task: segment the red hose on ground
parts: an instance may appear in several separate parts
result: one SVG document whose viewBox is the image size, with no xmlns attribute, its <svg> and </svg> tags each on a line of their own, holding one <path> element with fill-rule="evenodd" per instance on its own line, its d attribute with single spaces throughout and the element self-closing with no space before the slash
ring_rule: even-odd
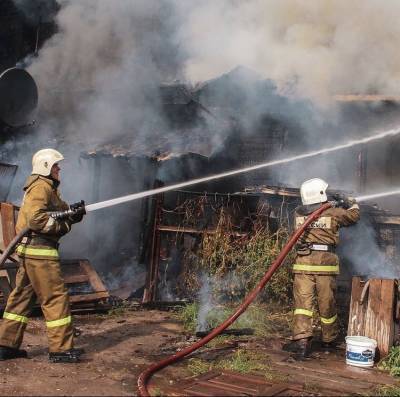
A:
<svg viewBox="0 0 400 397">
<path fill-rule="evenodd" d="M 315 211 L 308 217 L 304 223 L 292 236 L 286 244 L 276 259 L 265 274 L 260 282 L 257 286 L 245 299 L 234 314 L 214 329 L 206 336 L 192 345 L 161 361 L 152 365 L 140 374 L 138 381 L 138 394 L 142 397 L 149 397 L 150 395 L 146 384 L 154 373 L 171 364 L 176 362 L 204 345 L 217 336 L 234 322 L 247 308 L 254 300 L 275 272 L 283 262 L 287 255 L 309 224 L 313 222 L 325 210 L 333 205 L 329 202 L 328 202 Z"/>
</svg>

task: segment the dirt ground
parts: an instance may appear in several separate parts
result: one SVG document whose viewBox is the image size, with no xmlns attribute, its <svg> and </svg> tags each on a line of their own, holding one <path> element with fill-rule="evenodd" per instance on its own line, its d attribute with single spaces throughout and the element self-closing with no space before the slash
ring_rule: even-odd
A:
<svg viewBox="0 0 400 397">
<path fill-rule="evenodd" d="M 180 339 L 181 327 L 170 312 L 163 312 L 152 310 L 144 311 L 127 311 L 123 313 L 111 315 L 74 315 L 75 325 L 83 332 L 76 340 L 77 347 L 84 347 L 86 352 L 85 358 L 81 363 L 73 364 L 52 364 L 47 361 L 47 341 L 44 324 L 41 318 L 33 319 L 29 322 L 22 347 L 28 350 L 29 359 L 12 360 L 0 362 L 0 396 L 20 396 L 24 395 L 45 396 L 61 396 L 65 395 L 78 396 L 127 396 L 136 394 L 136 383 L 138 374 L 160 354 L 166 347 Z"/>
<path fill-rule="evenodd" d="M 44 323 L 41 318 L 30 319 L 22 347 L 28 350 L 29 358 L 0 362 L 0 396 L 136 396 L 136 384 L 139 373 L 150 364 L 170 355 L 194 341 L 189 339 L 172 311 L 118 309 L 106 315 L 92 314 L 74 316 L 76 326 L 82 333 L 76 340 L 76 346 L 85 348 L 86 352 L 83 362 L 75 364 L 50 364 L 47 359 L 47 342 Z M 312 395 L 374 395 L 375 388 L 381 384 L 399 385 L 395 379 L 377 370 L 368 370 L 346 366 L 343 347 L 333 354 L 314 353 L 312 359 L 305 362 L 294 362 L 281 348 L 285 338 L 277 337 L 265 339 L 254 336 L 230 342 L 221 347 L 205 348 L 193 356 L 207 363 L 231 355 L 240 348 L 250 352 L 255 352 L 268 360 L 269 372 L 274 382 L 294 382 L 300 385 Z M 181 363 L 167 368 L 155 375 L 152 383 L 154 390 L 162 393 L 163 387 L 175 387 L 177 380 L 192 376 L 187 367 L 189 359 Z"/>
</svg>

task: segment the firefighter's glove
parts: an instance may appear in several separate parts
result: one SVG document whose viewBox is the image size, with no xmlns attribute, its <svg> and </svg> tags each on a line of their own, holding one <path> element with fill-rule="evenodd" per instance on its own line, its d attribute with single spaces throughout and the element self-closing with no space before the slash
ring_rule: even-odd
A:
<svg viewBox="0 0 400 397">
<path fill-rule="evenodd" d="M 356 203 L 356 200 L 352 197 L 348 197 L 343 194 L 337 193 L 338 194 L 334 194 L 333 197 L 336 203 L 336 206 L 339 207 L 346 209 L 348 209 Z"/>
<path fill-rule="evenodd" d="M 70 209 L 74 212 L 73 213 L 69 218 L 72 224 L 78 223 L 82 221 L 83 217 L 86 213 L 84 200 L 81 200 L 81 201 L 70 205 Z"/>
</svg>

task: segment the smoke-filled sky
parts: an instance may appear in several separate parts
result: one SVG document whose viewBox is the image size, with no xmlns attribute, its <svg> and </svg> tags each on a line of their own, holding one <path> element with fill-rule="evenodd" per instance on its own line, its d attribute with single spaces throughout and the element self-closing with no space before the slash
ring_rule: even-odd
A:
<svg viewBox="0 0 400 397">
<path fill-rule="evenodd" d="M 206 0 L 199 2 L 185 2 L 187 9 L 187 17 L 181 29 L 181 38 L 187 38 L 189 57 L 185 64 L 185 72 L 188 79 L 203 80 L 221 73 L 238 64 L 253 68 L 263 75 L 278 82 L 282 89 L 295 88 L 296 93 L 318 99 L 337 93 L 400 93 L 400 59 L 397 48 L 400 37 L 400 26 L 397 21 L 400 14 L 400 3 L 395 0 L 380 1 L 376 0 L 321 0 L 317 1 L 299 0 L 250 0 L 246 1 L 218 0 Z"/>
<path fill-rule="evenodd" d="M 320 104 L 325 104 L 334 93 L 377 93 L 400 94 L 400 59 L 398 55 L 400 2 L 393 0 L 354 0 L 350 2 L 345 0 L 202 0 L 81 0 L 77 1 L 57 0 L 61 7 L 57 19 L 60 32 L 47 43 L 29 69 L 39 83 L 42 107 L 58 117 L 68 109 L 73 120 L 68 126 L 69 132 L 79 130 L 94 133 L 99 137 L 110 135 L 110 130 L 128 130 L 134 123 L 138 129 L 142 122 L 149 130 L 159 123 L 155 90 L 159 82 L 180 79 L 194 83 L 215 77 L 241 65 L 254 69 L 263 77 L 273 79 L 282 92 L 311 99 Z M 15 0 L 32 17 L 33 13 L 31 1 Z M 143 121 L 154 118 L 153 125 Z"/>
</svg>

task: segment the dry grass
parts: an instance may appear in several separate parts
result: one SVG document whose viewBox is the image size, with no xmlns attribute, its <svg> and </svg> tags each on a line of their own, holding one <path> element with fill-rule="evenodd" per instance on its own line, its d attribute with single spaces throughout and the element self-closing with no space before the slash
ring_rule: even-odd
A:
<svg viewBox="0 0 400 397">
<path fill-rule="evenodd" d="M 271 370 L 269 363 L 269 357 L 260 352 L 246 349 L 237 349 L 234 353 L 227 357 L 217 359 L 212 361 L 208 361 L 201 359 L 194 358 L 190 359 L 187 368 L 194 375 L 199 375 L 208 372 L 212 370 L 221 369 L 242 373 L 253 373 L 262 375 L 267 379 L 275 379 L 275 375 Z"/>
<path fill-rule="evenodd" d="M 197 292 L 202 285 L 201 276 L 205 274 L 211 277 L 213 281 L 213 294 L 227 301 L 235 301 L 241 299 L 257 285 L 267 270 L 280 252 L 288 237 L 288 229 L 282 225 L 277 231 L 271 231 L 268 225 L 256 220 L 252 223 L 250 229 L 247 233 L 238 234 L 238 229 L 233 223 L 231 214 L 224 208 L 220 208 L 216 215 L 216 234 L 204 234 L 195 250 L 188 250 L 184 253 L 183 268 L 179 283 L 186 296 L 192 296 L 195 300 Z M 292 286 L 292 276 L 290 267 L 291 257 L 289 257 L 285 264 L 278 269 L 261 294 L 261 299 L 280 302 L 286 304 L 290 302 Z M 195 213 L 192 207 L 188 216 Z"/>
<path fill-rule="evenodd" d="M 275 305 L 257 304 L 253 304 L 239 317 L 231 327 L 236 329 L 245 328 L 250 328 L 254 329 L 255 335 L 261 337 L 270 337 L 278 335 L 283 335 L 289 332 L 291 326 L 290 322 L 292 317 L 291 310 L 287 307 Z M 177 318 L 183 323 L 184 329 L 188 332 L 194 333 L 196 330 L 199 306 L 198 303 L 191 303 L 180 309 L 177 313 Z M 230 305 L 223 306 L 221 305 L 214 308 L 208 313 L 207 322 L 210 328 L 214 328 L 221 323 L 235 311 L 236 307 Z M 226 336 L 220 337 L 226 339 Z"/>
</svg>

